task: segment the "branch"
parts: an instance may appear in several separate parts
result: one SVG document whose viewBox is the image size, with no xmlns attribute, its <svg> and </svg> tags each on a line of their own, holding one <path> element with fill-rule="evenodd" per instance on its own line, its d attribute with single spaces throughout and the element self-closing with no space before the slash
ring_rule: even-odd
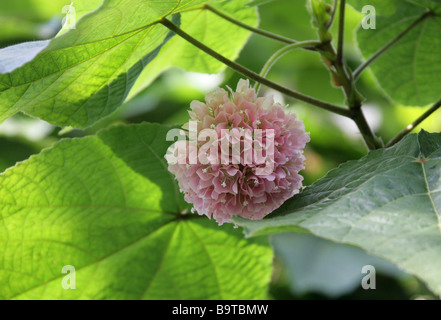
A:
<svg viewBox="0 0 441 320">
<path fill-rule="evenodd" d="M 337 84 L 344 91 L 346 99 L 346 103 L 350 110 L 351 114 L 351 118 L 356 124 L 360 131 L 368 149 L 372 150 L 384 147 L 382 141 L 375 136 L 366 119 L 362 109 L 362 104 L 363 98 L 357 90 L 351 72 L 349 72 L 345 63 L 343 54 L 344 48 L 344 34 L 345 10 L 346 0 L 340 0 L 340 13 L 338 37 L 338 44 L 337 53 L 332 43 L 323 43 L 323 45 L 317 47 L 327 63 L 328 68 Z"/>
<path fill-rule="evenodd" d="M 275 63 L 284 55 L 293 50 L 300 48 L 310 47 L 314 47 L 320 44 L 320 42 L 318 41 L 305 41 L 301 42 L 298 42 L 284 47 L 275 52 L 268 60 L 265 64 L 261 71 L 259 75 L 265 78 Z M 260 86 L 260 82 L 256 82 L 255 88 L 256 92 L 259 92 Z"/>
<path fill-rule="evenodd" d="M 387 44 L 381 48 L 355 70 L 353 74 L 353 79 L 357 80 L 364 70 L 385 53 L 389 50 L 403 38 L 411 31 L 428 17 L 433 16 L 433 11 L 427 11 L 422 15 L 415 21 L 406 29 Z"/>
<path fill-rule="evenodd" d="M 352 119 L 356 124 L 360 132 L 365 143 L 369 150 L 373 150 L 378 149 L 383 147 L 383 145 L 381 141 L 376 137 L 369 125 L 367 121 L 361 108 L 357 109 L 352 109 L 353 113 Z"/>
<path fill-rule="evenodd" d="M 386 147 L 390 147 L 396 144 L 397 143 L 408 134 L 421 123 L 425 120 L 431 115 L 438 110 L 441 106 L 441 100 L 436 103 L 428 110 L 412 123 L 410 124 L 395 137 L 390 141 L 387 143 Z"/>
<path fill-rule="evenodd" d="M 348 110 L 343 108 L 314 98 L 295 91 L 280 85 L 260 76 L 260 75 L 230 60 L 208 47 L 191 36 L 164 17 L 160 22 L 160 23 L 181 37 L 209 55 L 245 76 L 263 84 L 280 92 L 299 100 L 340 115 L 349 117 L 353 114 Z"/>
<path fill-rule="evenodd" d="M 338 64 L 343 65 L 343 58 L 344 42 L 344 38 L 345 18 L 345 12 L 346 0 L 340 0 L 340 13 L 339 22 L 338 39 L 337 56 L 337 60 L 336 60 Z"/>
</svg>

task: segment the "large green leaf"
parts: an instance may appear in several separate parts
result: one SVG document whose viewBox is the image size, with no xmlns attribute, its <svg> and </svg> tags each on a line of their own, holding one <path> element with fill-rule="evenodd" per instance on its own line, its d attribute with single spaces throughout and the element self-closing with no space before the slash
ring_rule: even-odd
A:
<svg viewBox="0 0 441 320">
<path fill-rule="evenodd" d="M 271 274 L 272 253 L 266 239 L 246 240 L 238 229 L 229 226 L 219 227 L 215 222 L 199 216 L 187 214 L 188 206 L 183 200 L 172 175 L 168 172 L 164 158 L 167 146 L 165 139 L 168 128 L 159 125 L 144 124 L 131 126 L 113 127 L 94 136 L 79 139 L 65 140 L 0 175 L 0 298 L 7 299 L 240 299 L 264 299 Z M 76 290 L 62 289 L 62 268 L 65 264 L 76 267 Z"/>
<path fill-rule="evenodd" d="M 381 87 L 390 98 L 400 104 L 414 106 L 424 106 L 439 100 L 441 96 L 440 90 L 441 84 L 441 47 L 441 0 L 404 0 L 381 1 L 353 0 L 349 1 L 359 10 L 364 5 L 372 5 L 376 6 L 377 21 L 376 30 L 360 28 L 357 33 L 357 37 L 362 54 L 367 59 L 382 47 L 388 43 L 407 28 L 429 9 L 433 10 L 434 14 L 423 21 L 410 32 L 391 49 L 374 62 L 371 67 Z"/>
<path fill-rule="evenodd" d="M 83 127 L 91 124 L 112 111 L 124 100 L 130 86 L 142 69 L 152 58 L 150 54 L 162 44 L 167 32 L 162 26 L 150 24 L 160 18 L 171 13 L 178 1 L 157 2 L 129 0 L 123 1 L 109 0 L 104 2 L 100 9 L 84 17 L 77 23 L 76 28 L 54 39 L 35 59 L 10 73 L 0 75 L 0 121 L 21 110 L 56 124 Z"/>
<path fill-rule="evenodd" d="M 331 171 L 323 178 L 289 200 L 279 209 L 261 221 L 251 221 L 235 218 L 237 224 L 244 227 L 248 235 L 252 235 L 293 231 L 310 232 L 316 235 L 338 242 L 352 244 L 360 247 L 372 254 L 377 255 L 393 262 L 403 269 L 420 277 L 436 294 L 441 294 L 441 138 L 441 134 L 432 134 L 422 131 L 419 135 L 412 134 L 392 148 L 370 152 L 369 155 L 357 161 L 350 161 Z"/>
<path fill-rule="evenodd" d="M 53 39 L 50 43 L 39 43 L 38 50 L 32 45 L 32 54 L 28 54 L 28 44 L 14 49 L 20 59 L 16 60 L 13 66 L 6 67 L 6 74 L 0 74 L 0 121 L 4 120 L 20 110 L 58 125 L 77 127 L 87 127 L 114 111 L 126 98 L 131 88 L 142 71 L 158 54 L 161 48 L 171 37 L 167 37 L 168 30 L 157 22 L 164 17 L 184 11 L 183 16 L 196 14 L 189 9 L 201 13 L 201 4 L 208 2 L 201 0 L 174 0 L 162 1 L 130 0 L 106 0 L 98 9 L 83 16 L 76 25 L 76 29 L 70 30 Z M 242 43 L 238 41 L 231 45 L 229 37 L 223 37 L 218 44 L 222 48 L 227 42 L 232 48 L 226 53 L 234 58 L 246 37 L 240 36 Z M 210 65 L 214 62 L 210 61 L 202 71 L 211 71 Z M 223 34 L 223 28 L 221 24 L 216 32 Z M 179 56 L 185 53 L 178 50 L 173 53 Z M 255 9 L 249 8 L 250 12 L 256 14 Z M 201 25 L 202 30 L 195 30 L 201 32 L 206 25 Z M 35 52 L 39 53 L 34 59 Z M 93 9 L 98 2 L 94 2 Z M 82 15 L 86 12 L 80 10 Z M 195 60 L 199 55 L 194 55 Z"/>
</svg>

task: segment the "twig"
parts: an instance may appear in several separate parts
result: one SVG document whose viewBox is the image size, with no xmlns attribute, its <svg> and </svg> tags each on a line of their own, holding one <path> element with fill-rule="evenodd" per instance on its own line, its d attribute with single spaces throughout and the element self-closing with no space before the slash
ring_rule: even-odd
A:
<svg viewBox="0 0 441 320">
<path fill-rule="evenodd" d="M 204 5 L 204 8 L 214 13 L 220 17 L 247 30 L 252 31 L 252 32 L 263 36 L 283 43 L 290 44 L 296 43 L 298 41 L 276 34 L 272 33 L 268 31 L 253 27 L 244 23 L 225 14 L 213 7 L 209 5 Z"/>
<path fill-rule="evenodd" d="M 396 136 L 392 139 L 386 144 L 386 147 L 390 147 L 396 144 L 397 143 L 408 134 L 421 123 L 425 120 L 431 115 L 438 110 L 441 106 L 441 100 L 436 103 L 428 110 L 424 113 L 416 120 L 410 124 Z"/>
</svg>

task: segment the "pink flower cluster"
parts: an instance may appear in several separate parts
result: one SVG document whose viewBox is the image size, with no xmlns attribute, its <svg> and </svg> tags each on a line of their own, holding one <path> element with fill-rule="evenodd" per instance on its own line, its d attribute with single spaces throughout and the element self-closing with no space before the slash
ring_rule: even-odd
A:
<svg viewBox="0 0 441 320">
<path fill-rule="evenodd" d="M 298 192 L 302 185 L 303 178 L 299 173 L 304 167 L 304 159 L 303 150 L 306 144 L 310 139 L 302 121 L 297 118 L 295 114 L 285 112 L 285 108 L 274 102 L 272 97 L 257 97 L 255 90 L 249 86 L 249 80 L 239 80 L 236 92 L 231 92 L 231 98 L 226 90 L 220 89 L 206 95 L 206 103 L 193 101 L 189 112 L 191 120 L 197 121 L 198 131 L 209 128 L 216 131 L 219 141 L 225 138 L 223 129 L 257 130 L 261 128 L 263 133 L 268 129 L 273 129 L 274 139 L 270 139 L 264 133 L 261 142 L 264 146 L 269 143 L 273 143 L 274 152 L 271 157 L 273 171 L 263 175 L 256 174 L 256 169 L 266 165 L 255 162 L 244 162 L 242 157 L 238 164 L 231 163 L 227 164 L 219 160 L 217 164 L 187 164 L 179 163 L 169 164 L 169 171 L 175 175 L 181 189 L 185 194 L 185 200 L 193 205 L 195 210 L 201 215 L 214 218 L 220 224 L 230 221 L 231 215 L 238 215 L 248 219 L 259 220 L 277 208 L 285 201 Z M 198 147 L 208 142 L 198 141 Z M 243 156 L 244 147 L 241 151 Z"/>
</svg>

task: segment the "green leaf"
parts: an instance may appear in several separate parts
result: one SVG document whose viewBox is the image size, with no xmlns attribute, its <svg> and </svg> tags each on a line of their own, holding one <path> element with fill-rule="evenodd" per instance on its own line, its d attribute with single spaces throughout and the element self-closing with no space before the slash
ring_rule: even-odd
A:
<svg viewBox="0 0 441 320">
<path fill-rule="evenodd" d="M 164 139 L 169 128 L 159 125 L 144 124 L 115 127 L 86 138 L 65 140 L 0 175 L 0 214 L 0 298 L 5 299 L 264 299 L 271 274 L 272 253 L 266 239 L 246 240 L 239 230 L 230 225 L 222 227 L 204 217 L 182 213 L 188 210 L 173 177 L 167 170 L 164 155 L 168 146 Z M 76 290 L 62 289 L 62 268 L 65 264 L 76 267 Z"/>
<path fill-rule="evenodd" d="M 76 28 L 54 39 L 34 60 L 11 73 L 0 75 L 0 121 L 21 110 L 55 124 L 82 127 L 90 125 L 111 112 L 124 100 L 130 86 L 141 71 L 144 64 L 148 63 L 159 49 L 168 31 L 159 25 L 149 25 L 158 19 L 170 13 L 176 5 L 175 1 L 163 3 L 130 0 L 124 1 L 124 7 L 118 7 L 115 0 L 108 0 L 98 10 L 85 16 L 77 23 Z"/>
<path fill-rule="evenodd" d="M 249 221 L 235 217 L 234 221 L 245 228 L 248 235 L 254 235 L 292 231 L 308 231 L 318 236 L 338 242 L 359 246 L 369 253 L 382 257 L 424 280 L 435 293 L 441 295 L 441 134 L 432 134 L 422 131 L 419 135 L 413 134 L 407 137 L 394 147 L 370 152 L 367 156 L 357 161 L 350 161 L 331 171 L 324 177 L 288 201 L 280 208 L 266 218 L 260 221 Z"/>
<path fill-rule="evenodd" d="M 181 24 L 181 28 L 194 37 L 214 50 L 230 59 L 235 60 L 250 34 L 250 32 L 231 23 L 211 12 L 207 10 L 199 10 L 197 11 L 182 13 Z M 158 57 L 146 67 L 138 79 L 130 93 L 129 98 L 137 94 L 145 88 L 164 70 L 170 67 L 180 67 L 187 71 L 206 73 L 217 73 L 225 69 L 225 65 L 210 56 L 179 37 L 174 37 L 162 48 Z M 256 8 L 251 8 L 246 5 L 249 0 L 236 0 L 227 2 L 212 5 L 212 6 L 234 18 L 242 22 L 256 27 L 258 23 L 258 17 Z"/>
<path fill-rule="evenodd" d="M 405 1 L 366 1 L 360 0 L 351 2 L 357 9 L 361 9 L 363 3 L 376 6 L 377 21 L 375 30 L 359 28 L 357 37 L 362 54 L 367 59 L 411 25 L 430 7 L 436 14 L 428 17 L 411 31 L 392 48 L 370 66 L 378 81 L 379 85 L 392 100 L 403 105 L 412 106 L 424 106 L 439 100 L 441 97 L 439 89 L 441 85 L 441 41 L 441 4 L 440 0 L 432 1 L 419 0 Z"/>
<path fill-rule="evenodd" d="M 87 127 L 111 113 L 123 103 L 134 83 L 142 71 L 157 55 L 162 47 L 169 39 L 168 30 L 157 22 L 164 17 L 181 11 L 201 9 L 201 5 L 208 1 L 176 0 L 164 1 L 120 0 L 106 0 L 98 9 L 83 16 L 73 29 L 55 38 L 30 63 L 28 53 L 17 53 L 24 57 L 17 66 L 24 65 L 12 71 L 8 69 L 6 74 L 0 74 L 0 122 L 21 110 L 57 125 L 77 127 Z M 223 37 L 223 47 L 231 40 Z M 222 28 L 217 28 L 217 33 L 223 33 Z M 237 55 L 237 46 L 231 50 Z M 200 71 L 212 71 L 207 68 Z M 80 11 L 83 15 L 87 10 Z M 190 11 L 185 14 L 195 14 Z"/>
</svg>

